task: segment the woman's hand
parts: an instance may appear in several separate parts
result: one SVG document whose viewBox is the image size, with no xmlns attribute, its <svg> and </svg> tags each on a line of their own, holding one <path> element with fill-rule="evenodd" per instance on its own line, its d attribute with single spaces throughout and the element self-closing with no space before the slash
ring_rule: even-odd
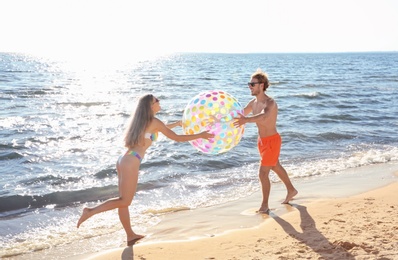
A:
<svg viewBox="0 0 398 260">
<path fill-rule="evenodd" d="M 210 133 L 208 132 L 210 131 L 206 131 L 202 132 L 199 134 L 200 138 L 206 139 L 209 140 L 210 138 L 214 138 L 215 135 Z"/>
</svg>

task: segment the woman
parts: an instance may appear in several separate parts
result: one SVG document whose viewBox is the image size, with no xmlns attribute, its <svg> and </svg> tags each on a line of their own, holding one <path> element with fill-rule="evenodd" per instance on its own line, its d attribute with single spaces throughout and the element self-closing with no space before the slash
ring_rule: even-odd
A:
<svg viewBox="0 0 398 260">
<path fill-rule="evenodd" d="M 110 199 L 94 207 L 87 207 L 83 209 L 83 212 L 77 224 L 77 229 L 85 221 L 89 218 L 99 213 L 117 208 L 119 217 L 127 236 L 127 245 L 130 247 L 145 236 L 134 233 L 131 227 L 130 217 L 128 208 L 132 201 L 136 191 L 138 179 L 139 168 L 146 151 L 153 141 L 156 141 L 158 132 L 160 132 L 170 139 L 180 142 L 189 141 L 200 138 L 209 139 L 215 136 L 205 131 L 198 134 L 186 135 L 178 135 L 170 129 L 181 124 L 181 120 L 172 124 L 166 125 L 154 115 L 161 109 L 159 100 L 150 94 L 140 97 L 137 108 L 127 129 L 124 140 L 127 150 L 125 154 L 118 159 L 116 166 L 118 177 L 118 181 L 119 197 Z"/>
</svg>

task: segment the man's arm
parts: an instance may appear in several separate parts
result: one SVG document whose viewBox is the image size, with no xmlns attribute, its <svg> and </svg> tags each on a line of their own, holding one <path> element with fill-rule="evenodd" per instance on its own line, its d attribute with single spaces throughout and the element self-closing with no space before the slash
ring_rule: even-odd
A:
<svg viewBox="0 0 398 260">
<path fill-rule="evenodd" d="M 246 116 L 252 112 L 252 107 L 254 100 L 253 98 L 244 108 L 243 110 L 244 114 L 242 115 Z"/>
<path fill-rule="evenodd" d="M 270 115 L 270 111 L 275 108 L 276 104 L 277 103 L 273 100 L 269 100 L 271 101 L 268 101 L 267 106 L 259 113 L 255 115 L 249 116 L 242 115 L 234 121 L 234 126 L 237 127 L 247 123 L 256 123 L 264 120 Z"/>
</svg>

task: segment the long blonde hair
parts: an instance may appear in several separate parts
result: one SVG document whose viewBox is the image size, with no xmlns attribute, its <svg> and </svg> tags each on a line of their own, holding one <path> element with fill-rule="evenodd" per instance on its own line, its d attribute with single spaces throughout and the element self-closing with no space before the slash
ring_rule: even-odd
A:
<svg viewBox="0 0 398 260">
<path fill-rule="evenodd" d="M 139 144 L 143 144 L 145 131 L 154 118 L 154 113 L 151 107 L 153 100 L 154 96 L 151 94 L 147 94 L 139 98 L 137 107 L 131 117 L 129 125 L 126 130 L 124 139 L 125 143 L 125 147 L 129 148 L 129 149 Z"/>
</svg>

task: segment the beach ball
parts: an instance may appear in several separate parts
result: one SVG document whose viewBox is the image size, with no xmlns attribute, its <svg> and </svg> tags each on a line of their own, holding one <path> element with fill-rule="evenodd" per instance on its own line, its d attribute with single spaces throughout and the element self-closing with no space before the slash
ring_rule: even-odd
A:
<svg viewBox="0 0 398 260">
<path fill-rule="evenodd" d="M 217 154 L 227 152 L 239 143 L 244 133 L 244 125 L 237 127 L 233 126 L 234 118 L 239 117 L 239 114 L 243 114 L 243 108 L 236 98 L 226 92 L 217 90 L 213 90 L 200 93 L 190 100 L 184 110 L 182 121 L 183 130 L 185 134 L 196 134 L 206 130 L 215 135 L 215 137 L 208 140 L 204 139 L 198 139 L 190 141 L 190 144 L 200 151 L 207 154 Z"/>
</svg>

